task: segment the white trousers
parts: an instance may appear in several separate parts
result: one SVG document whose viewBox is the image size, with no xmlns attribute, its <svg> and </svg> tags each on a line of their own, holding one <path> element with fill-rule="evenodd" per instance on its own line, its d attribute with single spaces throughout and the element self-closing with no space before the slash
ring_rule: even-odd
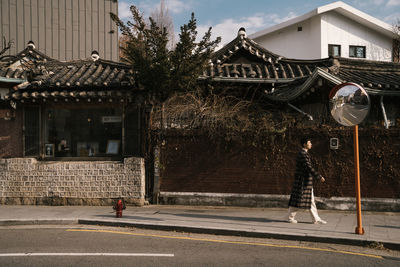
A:
<svg viewBox="0 0 400 267">
<path fill-rule="evenodd" d="M 311 215 L 312 220 L 313 222 L 320 221 L 321 219 L 318 214 L 317 208 L 315 202 L 314 193 L 313 195 L 313 190 L 312 188 L 311 197 L 311 209 L 309 210 Z M 297 211 L 301 210 L 301 209 L 294 207 L 289 206 L 289 220 L 294 220 L 297 213 Z"/>
</svg>

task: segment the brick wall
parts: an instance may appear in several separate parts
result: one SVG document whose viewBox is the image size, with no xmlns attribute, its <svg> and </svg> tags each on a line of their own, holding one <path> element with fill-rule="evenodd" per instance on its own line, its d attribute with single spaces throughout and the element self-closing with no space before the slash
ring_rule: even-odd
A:
<svg viewBox="0 0 400 267">
<path fill-rule="evenodd" d="M 22 113 L 22 109 L 18 109 L 20 110 L 12 111 L 15 117 L 10 120 L 6 120 L 0 116 L 0 158 L 19 157 L 23 155 L 23 144 L 21 140 L 23 140 L 22 133 L 22 120 L 23 118 Z M 5 112 L 10 112 L 10 109 L 1 109 L 0 107 L 0 111 Z"/>
<path fill-rule="evenodd" d="M 125 158 L 123 162 L 111 161 L 65 161 L 61 162 L 53 161 L 38 161 L 33 158 L 22 158 L 0 159 L 0 204 L 27 204 L 50 205 L 112 205 L 115 198 L 123 198 L 128 204 L 143 205 L 144 201 L 145 188 L 144 185 L 145 181 L 144 158 Z"/>
<path fill-rule="evenodd" d="M 215 193 L 261 194 L 286 195 L 290 194 L 294 178 L 295 164 L 296 155 L 300 149 L 299 142 L 300 137 L 307 136 L 312 138 L 313 145 L 310 154 L 316 168 L 326 179 L 325 183 L 316 182 L 313 189 L 317 197 L 355 197 L 354 174 L 353 129 L 349 127 L 335 130 L 317 129 L 311 130 L 296 130 L 288 131 L 283 135 L 266 138 L 264 147 L 245 146 L 232 142 L 214 142 L 203 136 L 185 136 L 173 135 L 165 137 L 165 144 L 160 147 L 160 192 L 192 192 Z M 360 151 L 361 192 L 362 197 L 373 198 L 400 198 L 400 129 L 360 129 L 359 135 Z M 333 151 L 329 146 L 329 139 L 333 137 L 339 138 L 339 149 Z"/>
</svg>

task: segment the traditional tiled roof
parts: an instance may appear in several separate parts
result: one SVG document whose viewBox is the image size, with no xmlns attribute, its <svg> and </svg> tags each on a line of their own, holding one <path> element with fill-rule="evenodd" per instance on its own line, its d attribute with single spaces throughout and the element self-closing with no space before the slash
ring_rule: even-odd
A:
<svg viewBox="0 0 400 267">
<path fill-rule="evenodd" d="M 332 68 L 331 73 L 344 81 L 357 83 L 364 87 L 370 95 L 395 95 L 400 96 L 400 64 L 391 62 L 382 62 L 372 61 L 341 58 L 335 58 L 334 61 L 338 68 Z"/>
<path fill-rule="evenodd" d="M 260 46 L 252 40 L 247 38 L 242 29 L 234 40 L 215 53 L 210 61 L 209 65 L 200 78 L 203 80 L 207 79 L 215 81 L 237 82 L 274 83 L 285 83 L 292 82 L 299 79 L 302 80 L 310 76 L 317 67 L 327 67 L 331 64 L 329 59 L 321 60 L 298 60 L 285 58 L 275 54 Z"/>
<path fill-rule="evenodd" d="M 136 87 L 134 81 L 132 68 L 126 64 L 101 59 L 93 56 L 88 59 L 63 62 L 51 59 L 37 51 L 33 47 L 29 47 L 16 56 L 14 62 L 7 62 L 7 66 L 0 69 L 0 76 L 9 77 L 24 77 L 27 81 L 15 87 L 4 99 L 16 100 L 31 99 L 57 99 L 62 98 L 66 99 L 71 98 L 77 99 L 82 98 L 89 100 L 93 98 L 99 99 L 106 98 L 111 101 L 114 98 L 129 98 Z M 20 58 L 25 58 L 22 63 Z M 30 55 L 29 59 L 25 55 Z M 3 60 L 3 66 L 6 64 Z"/>
<path fill-rule="evenodd" d="M 271 52 L 262 47 L 252 40 L 246 37 L 244 29 L 240 29 L 238 37 L 215 53 L 210 61 L 209 65 L 199 80 L 206 80 L 210 82 L 216 82 L 264 84 L 266 97 L 274 101 L 291 101 L 295 99 L 312 88 L 314 83 L 320 78 L 327 80 L 333 85 L 345 82 L 354 82 L 359 84 L 365 88 L 370 95 L 387 95 L 400 96 L 400 63 L 369 61 L 361 59 L 331 58 L 312 60 L 300 60 L 285 58 Z"/>
<path fill-rule="evenodd" d="M 49 89 L 50 88 L 65 88 L 63 89 L 73 88 L 77 90 L 88 88 L 102 88 L 106 87 L 121 88 L 131 87 L 134 85 L 133 72 L 132 68 L 128 65 L 122 63 L 118 63 L 106 60 L 99 59 L 95 61 L 92 59 L 86 59 L 67 62 L 55 62 L 39 65 L 38 68 L 40 73 L 36 75 L 31 83 L 31 88 Z"/>
<path fill-rule="evenodd" d="M 57 61 L 51 58 L 39 51 L 35 49 L 33 44 L 29 44 L 26 48 L 16 55 L 12 56 L 8 55 L 0 57 L 0 77 L 8 78 L 21 79 L 27 80 L 31 67 L 35 64 L 50 62 L 55 62 Z"/>
<path fill-rule="evenodd" d="M 370 95 L 383 95 L 400 96 L 400 63 L 369 61 L 360 59 L 330 58 L 314 60 L 300 60 L 285 58 L 275 54 L 260 46 L 252 40 L 246 37 L 244 29 L 241 29 L 237 38 L 215 53 L 210 60 L 209 65 L 198 80 L 219 83 L 235 83 L 263 85 L 265 96 L 272 101 L 288 102 L 293 100 L 313 89 L 316 82 L 322 78 L 334 85 L 346 82 L 355 82 L 364 87 Z M 0 62 L 0 77 L 28 80 L 18 86 L 5 98 L 10 99 L 65 98 L 86 99 L 121 98 L 130 97 L 134 91 L 139 89 L 135 86 L 133 69 L 128 65 L 100 59 L 93 57 L 88 59 L 65 62 L 54 60 L 29 47 L 15 57 L 13 61 L 8 58 Z"/>
</svg>

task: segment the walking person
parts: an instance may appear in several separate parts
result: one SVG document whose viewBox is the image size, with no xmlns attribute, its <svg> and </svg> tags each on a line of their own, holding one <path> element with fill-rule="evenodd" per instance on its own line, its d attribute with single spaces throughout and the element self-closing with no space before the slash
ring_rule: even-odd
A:
<svg viewBox="0 0 400 267">
<path fill-rule="evenodd" d="M 312 166 L 310 156 L 308 152 L 312 146 L 311 140 L 308 138 L 301 138 L 301 145 L 302 147 L 297 156 L 296 161 L 296 167 L 294 183 L 290 197 L 289 204 L 289 216 L 288 221 L 291 223 L 298 223 L 295 219 L 296 214 L 299 209 L 306 209 L 310 211 L 313 223 L 316 224 L 326 224 L 327 222 L 323 220 L 319 217 L 315 202 L 313 190 L 313 179 L 317 179 L 321 181 L 321 182 L 325 182 L 325 178 L 320 175 Z"/>
</svg>

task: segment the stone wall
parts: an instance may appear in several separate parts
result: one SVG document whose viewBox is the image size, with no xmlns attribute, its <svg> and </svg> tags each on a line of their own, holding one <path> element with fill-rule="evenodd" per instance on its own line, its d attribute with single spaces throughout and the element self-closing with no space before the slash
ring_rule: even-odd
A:
<svg viewBox="0 0 400 267">
<path fill-rule="evenodd" d="M 127 204 L 143 205 L 145 192 L 145 179 L 144 158 L 126 158 L 122 161 L 39 161 L 33 158 L 22 158 L 0 159 L 0 204 L 58 205 L 112 205 L 116 198 L 123 198 Z"/>
</svg>

